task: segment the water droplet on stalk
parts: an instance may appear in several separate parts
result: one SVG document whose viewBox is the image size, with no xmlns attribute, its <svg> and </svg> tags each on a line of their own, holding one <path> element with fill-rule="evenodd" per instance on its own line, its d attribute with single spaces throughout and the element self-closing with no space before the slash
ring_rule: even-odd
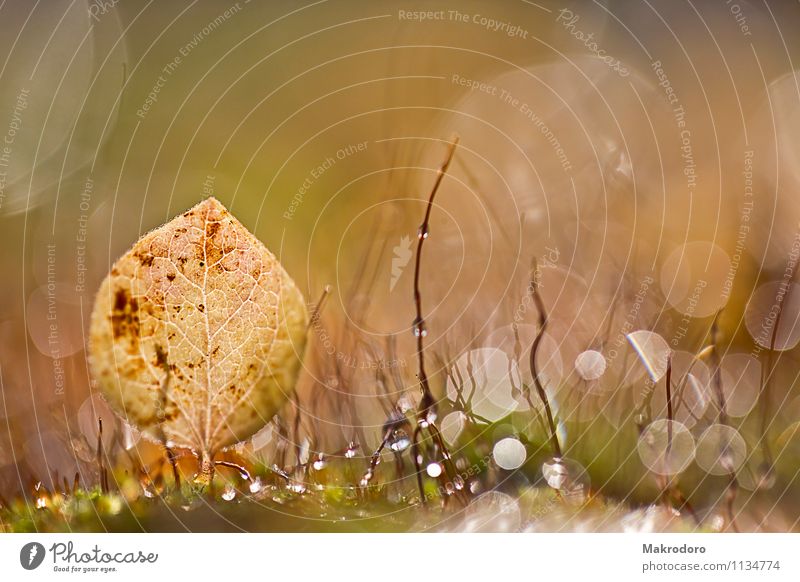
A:
<svg viewBox="0 0 800 582">
<path fill-rule="evenodd" d="M 360 482 L 360 486 L 363 487 L 367 487 L 372 479 L 374 474 L 372 470 L 368 470 L 362 478 Z"/>
<path fill-rule="evenodd" d="M 411 440 L 408 434 L 408 421 L 405 416 L 397 410 L 393 410 L 384 424 L 381 431 L 384 435 L 388 434 L 387 445 L 393 452 L 402 452 L 410 446 Z"/>
<path fill-rule="evenodd" d="M 607 364 L 605 357 L 599 352 L 595 350 L 587 350 L 577 355 L 574 365 L 578 374 L 583 380 L 590 381 L 596 380 L 603 376 L 605 372 Z"/>
<path fill-rule="evenodd" d="M 776 481 L 775 472 L 771 464 L 764 462 L 759 467 L 756 474 L 757 478 L 756 483 L 757 489 L 766 490 L 773 488 Z"/>
<path fill-rule="evenodd" d="M 463 430 L 467 419 L 466 415 L 460 411 L 454 411 L 443 418 L 440 428 L 440 431 L 446 443 L 452 446 L 456 441 Z"/>
<path fill-rule="evenodd" d="M 307 487 L 303 483 L 297 482 L 292 482 L 287 486 L 289 490 L 295 493 L 303 494 L 307 491 Z"/>
<path fill-rule="evenodd" d="M 685 425 L 676 421 L 660 419 L 648 425 L 642 433 L 637 444 L 637 450 L 644 465 L 655 474 L 667 476 L 679 474 L 686 469 L 693 459 L 695 454 L 695 443 L 693 437 Z"/>
<path fill-rule="evenodd" d="M 228 501 L 232 501 L 236 496 L 236 490 L 232 485 L 227 485 L 224 490 L 221 496 L 223 500 Z"/>
<path fill-rule="evenodd" d="M 426 471 L 429 476 L 433 478 L 438 478 L 442 473 L 442 467 L 439 463 L 435 462 L 430 464 L 426 467 Z"/>
<path fill-rule="evenodd" d="M 411 440 L 407 433 L 403 430 L 395 430 L 392 435 L 389 442 L 389 447 L 392 451 L 397 452 L 401 452 L 407 449 L 411 445 Z"/>
<path fill-rule="evenodd" d="M 544 463 L 542 467 L 542 473 L 546 482 L 550 487 L 559 491 L 567 495 L 580 495 L 588 491 L 590 484 L 590 480 L 587 470 L 579 463 L 571 459 L 555 457 L 551 460 Z"/>
<path fill-rule="evenodd" d="M 747 449 L 745 441 L 735 428 L 720 424 L 713 424 L 706 429 L 698 440 L 695 456 L 698 465 L 712 475 L 726 475 L 736 472 L 745 462 L 747 455 Z"/>
<path fill-rule="evenodd" d="M 327 465 L 327 462 L 324 457 L 323 453 L 319 453 L 317 459 L 313 462 L 312 466 L 315 471 L 321 471 L 325 469 Z"/>
</svg>

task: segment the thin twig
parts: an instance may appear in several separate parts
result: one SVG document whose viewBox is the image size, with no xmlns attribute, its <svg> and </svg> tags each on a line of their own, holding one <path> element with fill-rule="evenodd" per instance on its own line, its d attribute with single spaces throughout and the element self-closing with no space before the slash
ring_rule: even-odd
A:
<svg viewBox="0 0 800 582">
<path fill-rule="evenodd" d="M 427 502 L 423 484 L 419 450 L 419 439 L 421 428 L 418 423 L 413 432 L 411 447 L 411 453 L 414 466 L 417 483 L 420 495 L 420 500 L 423 505 Z"/>
<path fill-rule="evenodd" d="M 713 383 L 718 401 L 719 410 L 718 417 L 718 421 L 720 425 L 728 426 L 728 418 L 726 410 L 726 403 L 725 396 L 722 385 L 721 368 L 721 358 L 719 354 L 719 326 L 718 321 L 721 313 L 720 309 L 715 316 L 711 329 L 711 358 L 714 371 L 713 378 Z M 731 529 L 737 532 L 739 531 L 735 519 L 734 505 L 738 491 L 738 480 L 735 469 L 731 468 L 728 475 L 728 483 L 726 487 L 725 503 L 726 511 Z"/>
<path fill-rule="evenodd" d="M 538 266 L 535 256 L 532 261 L 531 286 L 531 295 L 535 306 L 539 316 L 539 329 L 531 347 L 530 356 L 530 366 L 536 390 L 545 410 L 546 419 L 550 430 L 550 441 L 554 457 L 558 458 L 562 458 L 562 453 L 552 412 L 545 390 L 540 380 L 538 370 L 536 358 L 540 344 L 546 330 L 548 323 L 548 319 L 543 301 L 538 291 L 538 282 L 537 278 Z"/>
<path fill-rule="evenodd" d="M 421 262 L 423 245 L 429 234 L 429 225 L 434 199 L 445 174 L 452 160 L 459 138 L 455 137 L 451 143 L 446 160 L 438 170 L 436 179 L 428 200 L 424 219 L 418 231 L 418 241 L 415 261 L 414 280 L 414 300 L 416 311 L 416 317 L 413 323 L 413 330 L 417 340 L 417 356 L 419 364 L 419 379 L 424 401 L 431 398 L 431 393 L 424 362 L 424 349 L 425 323 L 422 312 L 422 301 L 420 287 Z"/>
<path fill-rule="evenodd" d="M 97 448 L 96 453 L 99 472 L 99 478 L 101 490 L 105 495 L 109 490 L 107 471 L 103 458 L 104 454 L 102 437 L 103 433 L 103 428 L 102 419 L 98 418 L 98 431 Z"/>
<path fill-rule="evenodd" d="M 672 356 L 670 352 L 667 360 L 666 379 L 666 385 L 665 389 L 666 393 L 667 417 L 667 432 L 668 436 L 667 445 L 667 456 L 670 454 L 672 445 L 673 432 L 673 428 L 672 424 L 673 420 L 673 410 L 671 390 L 672 378 Z"/>
<path fill-rule="evenodd" d="M 767 358 L 768 364 L 765 371 L 766 375 L 762 374 L 762 384 L 760 396 L 762 409 L 761 422 L 761 433 L 762 449 L 769 472 L 772 470 L 773 458 L 767 435 L 769 428 L 771 405 L 770 391 L 772 379 L 776 366 L 774 362 L 774 352 L 777 339 L 777 335 L 783 310 L 783 305 L 788 301 L 792 286 L 788 286 L 784 300 L 779 302 L 778 309 L 771 335 L 769 352 Z"/>
<path fill-rule="evenodd" d="M 422 300 L 420 288 L 421 262 L 423 245 L 429 234 L 430 217 L 432 212 L 434 199 L 453 158 L 458 142 L 457 135 L 451 142 L 446 159 L 439 169 L 433 187 L 429 196 L 423 221 L 419 229 L 414 274 L 414 299 L 416 315 L 413 325 L 413 331 L 417 341 L 417 356 L 419 367 L 418 375 L 422 394 L 417 415 L 417 424 L 412 441 L 412 453 L 417 476 L 417 480 L 422 504 L 426 501 L 423 487 L 419 455 L 418 439 L 422 428 L 427 428 L 442 454 L 446 476 L 453 482 L 456 477 L 454 468 L 445 444 L 434 423 L 435 417 L 435 400 L 431 391 L 425 367 L 424 352 L 425 323 L 422 311 Z"/>
</svg>

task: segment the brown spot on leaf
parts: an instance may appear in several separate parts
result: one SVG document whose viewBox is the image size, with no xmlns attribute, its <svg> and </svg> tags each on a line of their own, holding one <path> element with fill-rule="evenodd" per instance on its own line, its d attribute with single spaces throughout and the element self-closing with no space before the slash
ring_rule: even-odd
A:
<svg viewBox="0 0 800 582">
<path fill-rule="evenodd" d="M 156 366 L 166 369 L 167 363 L 167 355 L 163 348 L 160 344 L 155 344 L 156 360 Z"/>
<path fill-rule="evenodd" d="M 155 256 L 150 253 L 140 253 L 135 255 L 142 265 L 142 266 L 149 267 L 153 264 Z"/>
<path fill-rule="evenodd" d="M 216 222 L 211 222 L 207 225 L 206 232 L 206 237 L 210 239 L 216 235 L 220 228 L 220 223 Z"/>
<path fill-rule="evenodd" d="M 115 339 L 127 336 L 131 343 L 134 344 L 138 341 L 139 329 L 138 304 L 135 298 L 131 297 L 127 290 L 120 288 L 115 292 L 113 309 L 111 315 L 112 332 Z"/>
</svg>

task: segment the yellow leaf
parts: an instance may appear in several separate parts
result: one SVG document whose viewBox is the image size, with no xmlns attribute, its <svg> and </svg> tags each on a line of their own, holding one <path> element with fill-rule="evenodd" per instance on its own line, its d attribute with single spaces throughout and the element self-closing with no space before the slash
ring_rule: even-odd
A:
<svg viewBox="0 0 800 582">
<path fill-rule="evenodd" d="M 273 254 L 215 199 L 211 197 L 165 225 L 143 236 L 129 251 L 118 260 L 100 287 L 92 314 L 90 355 L 91 367 L 105 397 L 115 411 L 149 437 L 193 449 L 207 462 L 222 448 L 249 438 L 269 421 L 293 390 L 305 344 L 307 313 L 303 296 Z"/>
</svg>

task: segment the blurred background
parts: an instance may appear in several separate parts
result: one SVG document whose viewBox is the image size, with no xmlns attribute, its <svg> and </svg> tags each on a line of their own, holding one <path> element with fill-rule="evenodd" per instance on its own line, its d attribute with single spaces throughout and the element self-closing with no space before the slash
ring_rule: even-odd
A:
<svg viewBox="0 0 800 582">
<path fill-rule="evenodd" d="M 791 293 L 800 243 L 800 145 L 799 6 L 791 2 L 487 1 L 156 2 L 141 0 L 8 0 L 0 5 L 0 284 L 0 492 L 8 499 L 51 475 L 90 471 L 102 401 L 95 397 L 86 358 L 87 325 L 95 291 L 115 260 L 144 233 L 213 194 L 280 258 L 311 304 L 331 285 L 323 320 L 315 329 L 298 391 L 306 431 L 319 451 L 335 451 L 357 440 L 365 456 L 377 443 L 388 409 L 416 398 L 412 300 L 413 256 L 427 197 L 454 134 L 461 138 L 435 204 L 421 274 L 435 389 L 447 412 L 448 376 L 459 356 L 486 346 L 502 347 L 512 324 L 533 326 L 538 318 L 527 299 L 532 258 L 544 268 L 539 284 L 551 318 L 550 341 L 559 363 L 550 374 L 574 456 L 593 469 L 593 485 L 623 499 L 637 499 L 642 469 L 616 470 L 627 462 L 640 465 L 632 416 L 644 374 L 659 379 L 647 366 L 627 377 L 627 367 L 656 357 L 624 336 L 638 330 L 654 331 L 674 351 L 693 355 L 708 345 L 716 313 L 732 402 L 742 402 L 735 425 L 746 442 L 752 490 L 766 477 L 757 469 L 776 455 L 783 475 L 766 506 L 797 493 L 797 436 L 800 405 L 795 385 L 800 297 Z M 706 399 L 687 425 L 696 439 L 714 421 L 711 372 L 688 371 Z M 598 390 L 575 358 L 590 350 L 603 354 L 602 370 L 622 368 L 622 380 Z M 506 420 L 487 439 L 516 432 L 511 406 L 488 398 L 483 412 Z M 376 388 L 375 362 L 381 362 L 392 388 Z M 599 445 L 618 433 L 625 438 L 611 450 Z M 795 507 L 778 527 L 797 527 Z M 772 379 L 768 397 L 763 398 L 763 369 Z M 692 466 L 696 485 L 707 476 L 702 466 Z M 776 324 L 773 305 L 783 305 Z"/>
</svg>

